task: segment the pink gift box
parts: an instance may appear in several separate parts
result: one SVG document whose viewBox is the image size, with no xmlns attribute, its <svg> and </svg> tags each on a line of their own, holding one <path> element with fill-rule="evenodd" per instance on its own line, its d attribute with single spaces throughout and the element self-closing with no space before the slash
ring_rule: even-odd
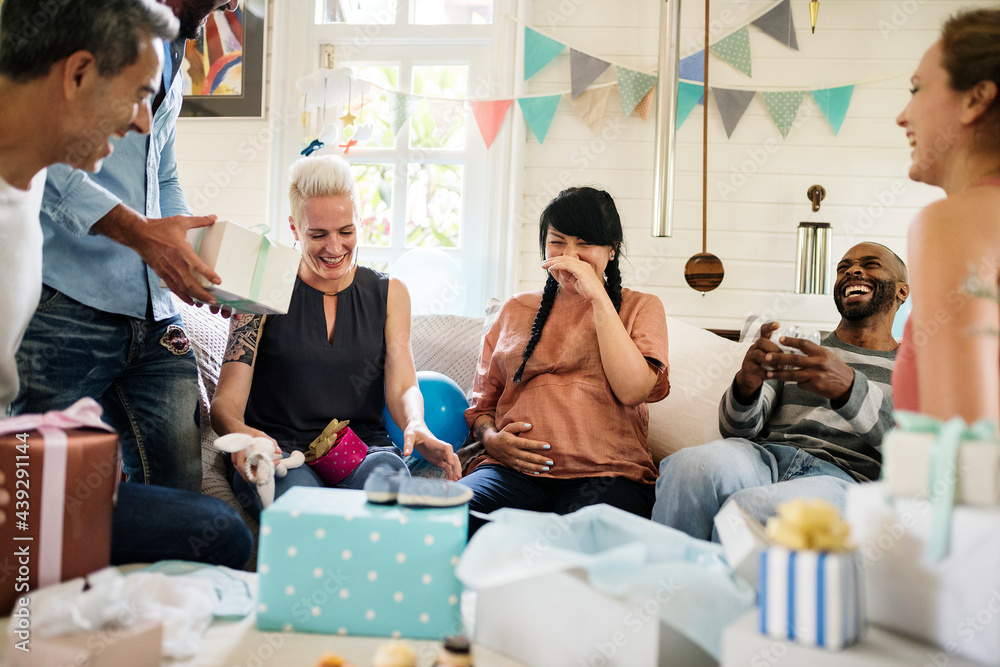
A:
<svg viewBox="0 0 1000 667">
<path fill-rule="evenodd" d="M 333 447 L 326 455 L 307 464 L 329 485 L 336 485 L 357 468 L 367 455 L 368 447 L 348 426 L 340 431 Z"/>
</svg>

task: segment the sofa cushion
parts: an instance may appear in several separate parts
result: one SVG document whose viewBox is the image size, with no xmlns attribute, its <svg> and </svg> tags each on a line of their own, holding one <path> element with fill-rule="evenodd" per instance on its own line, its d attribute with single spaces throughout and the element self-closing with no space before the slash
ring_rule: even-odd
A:
<svg viewBox="0 0 1000 667">
<path fill-rule="evenodd" d="M 484 319 L 451 315 L 416 315 L 412 317 L 411 330 L 411 342 L 416 370 L 420 371 L 425 370 L 439 372 L 454 380 L 467 394 L 471 389 L 481 347 L 481 339 Z"/>
<path fill-rule="evenodd" d="M 649 445 L 655 463 L 681 448 L 705 443 L 721 437 L 718 428 L 718 407 L 721 399 L 741 365 L 750 343 L 737 343 L 668 316 L 668 353 L 671 393 L 662 401 L 650 404 Z"/>
<path fill-rule="evenodd" d="M 257 533 L 257 521 L 248 515 L 238 502 L 227 478 L 227 457 L 212 446 L 217 437 L 211 426 L 209 414 L 211 399 L 215 391 L 228 338 L 230 321 L 218 315 L 213 315 L 208 309 L 180 304 L 179 308 L 187 335 L 192 344 L 199 371 L 199 387 L 200 391 L 199 410 L 203 480 L 202 493 L 224 500 L 238 511 L 253 533 Z M 256 543 L 247 568 L 253 569 L 256 562 Z"/>
</svg>

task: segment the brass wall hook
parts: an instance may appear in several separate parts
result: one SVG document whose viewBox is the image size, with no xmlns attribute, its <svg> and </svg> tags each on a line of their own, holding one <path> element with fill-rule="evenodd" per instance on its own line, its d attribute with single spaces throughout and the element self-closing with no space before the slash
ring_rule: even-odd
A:
<svg viewBox="0 0 1000 667">
<path fill-rule="evenodd" d="M 812 211 L 817 213 L 820 209 L 820 202 L 825 198 L 826 192 L 825 188 L 820 185 L 812 185 L 807 191 L 807 197 L 812 203 Z"/>
</svg>

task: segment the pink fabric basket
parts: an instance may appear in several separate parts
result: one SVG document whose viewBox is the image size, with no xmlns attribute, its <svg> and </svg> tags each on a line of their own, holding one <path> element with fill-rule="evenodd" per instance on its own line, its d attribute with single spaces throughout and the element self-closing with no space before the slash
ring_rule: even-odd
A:
<svg viewBox="0 0 1000 667">
<path fill-rule="evenodd" d="M 308 464 L 323 480 L 327 484 L 332 486 L 337 484 L 357 468 L 364 459 L 369 448 L 348 426 L 339 432 L 334 446 L 326 455 Z"/>
</svg>

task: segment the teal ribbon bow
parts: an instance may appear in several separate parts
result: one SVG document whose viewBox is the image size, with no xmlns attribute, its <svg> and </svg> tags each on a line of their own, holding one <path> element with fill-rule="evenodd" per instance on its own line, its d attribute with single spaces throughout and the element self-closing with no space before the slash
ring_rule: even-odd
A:
<svg viewBox="0 0 1000 667">
<path fill-rule="evenodd" d="M 949 550 L 951 521 L 956 495 L 958 475 L 958 455 L 962 440 L 973 440 L 1000 444 L 996 437 L 997 428 L 995 423 L 989 420 L 981 420 L 969 426 L 958 416 L 944 422 L 924 414 L 905 411 L 895 411 L 895 418 L 900 430 L 916 433 L 927 433 L 937 436 L 931 450 L 929 465 L 928 494 L 932 510 L 932 529 L 926 557 L 929 562 L 936 562 L 947 556 Z"/>
<path fill-rule="evenodd" d="M 262 240 L 257 257 L 249 294 L 247 299 L 217 299 L 217 305 L 230 307 L 234 311 L 254 312 L 250 309 L 258 303 L 268 256 L 271 246 L 275 243 L 268 235 L 271 226 L 262 223 L 248 228 L 262 235 Z M 204 230 L 195 238 L 194 251 L 199 254 L 203 238 Z"/>
</svg>

